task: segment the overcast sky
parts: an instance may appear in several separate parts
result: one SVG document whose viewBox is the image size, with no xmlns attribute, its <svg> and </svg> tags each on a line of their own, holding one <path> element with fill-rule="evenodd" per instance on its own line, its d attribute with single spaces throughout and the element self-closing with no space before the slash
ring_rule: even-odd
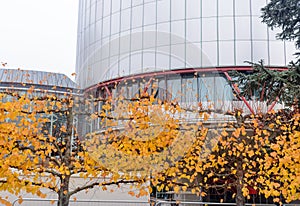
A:
<svg viewBox="0 0 300 206">
<path fill-rule="evenodd" d="M 8 63 L 4 68 L 16 68 L 66 73 L 69 77 L 75 71 L 76 51 L 77 21 L 78 0 L 0 0 L 0 62 Z"/>
</svg>

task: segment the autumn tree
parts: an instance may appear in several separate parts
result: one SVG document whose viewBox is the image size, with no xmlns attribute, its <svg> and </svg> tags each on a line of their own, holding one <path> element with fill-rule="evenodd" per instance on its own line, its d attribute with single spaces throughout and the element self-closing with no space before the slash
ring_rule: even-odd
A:
<svg viewBox="0 0 300 206">
<path fill-rule="evenodd" d="M 213 102 L 205 107 L 201 102 L 193 106 L 182 104 L 174 99 L 158 99 L 153 85 L 152 93 L 142 88 L 134 97 L 126 98 L 121 95 L 93 96 L 82 96 L 69 93 L 62 95 L 43 94 L 37 97 L 29 92 L 24 95 L 8 92 L 2 94 L 1 115 L 1 161 L 1 189 L 17 194 L 22 190 L 36 194 L 42 197 L 41 188 L 50 189 L 58 195 L 58 206 L 67 206 L 72 195 L 84 190 L 96 187 L 106 190 L 109 185 L 131 184 L 138 192 L 131 191 L 130 194 L 140 197 L 151 192 L 150 184 L 160 191 L 190 191 L 197 196 L 205 196 L 210 188 L 220 188 L 232 191 L 238 205 L 244 205 L 251 189 L 267 197 L 275 197 L 275 201 L 279 201 L 278 197 L 282 196 L 288 201 L 298 198 L 297 174 L 297 157 L 291 155 L 298 149 L 299 125 L 299 115 L 295 109 L 293 113 L 284 113 L 285 110 L 275 111 L 271 110 L 267 113 L 247 113 L 238 108 L 228 111 L 214 109 Z M 99 128 L 82 134 L 74 125 L 74 118 L 81 118 L 85 123 L 98 124 Z M 65 120 L 51 131 L 48 128 L 50 116 L 54 114 Z M 86 180 L 85 185 L 70 186 L 71 177 L 78 175 Z M 227 120 L 220 123 L 207 123 L 217 115 L 221 115 Z M 293 175 L 287 180 L 289 184 L 283 183 L 289 176 L 291 171 Z"/>
<path fill-rule="evenodd" d="M 263 155 L 260 159 L 258 170 L 256 173 L 258 179 L 252 180 L 252 185 L 263 185 L 263 187 L 258 187 L 259 191 L 267 197 L 273 196 L 275 201 L 289 201 L 299 199 L 299 195 L 298 191 L 297 182 L 295 167 L 298 167 L 298 160 L 295 150 L 300 146 L 296 143 L 299 139 L 299 126 L 298 122 L 299 116 L 299 89 L 300 72 L 298 63 L 291 63 L 287 69 L 274 70 L 265 66 L 262 61 L 258 63 L 251 63 L 253 66 L 253 71 L 247 74 L 240 72 L 231 72 L 230 74 L 234 77 L 232 83 L 237 84 L 243 96 L 250 101 L 259 101 L 263 102 L 269 106 L 267 112 L 261 112 L 254 115 L 256 123 L 254 134 L 262 134 L 261 139 L 265 142 L 258 148 L 263 149 Z M 275 105 L 279 105 L 276 111 L 274 111 Z M 256 131 L 258 128 L 261 131 Z M 283 196 L 283 199 L 278 198 Z"/>
<path fill-rule="evenodd" d="M 145 194 L 143 183 L 144 184 L 146 180 L 142 177 L 122 175 L 118 172 L 105 167 L 93 158 L 76 136 L 76 129 L 74 123 L 74 119 L 78 112 L 78 107 L 82 108 L 83 104 L 79 104 L 80 100 L 70 92 L 63 95 L 45 94 L 36 96 L 28 91 L 24 96 L 17 93 L 5 92 L 1 94 L 1 148 L 1 161 L 0 174 L 1 176 L 0 189 L 8 191 L 14 194 L 18 194 L 23 190 L 37 195 L 41 197 L 47 196 L 40 191 L 43 188 L 49 189 L 58 195 L 58 206 L 67 206 L 71 196 L 83 190 L 86 190 L 98 186 L 105 190 L 107 186 L 111 185 L 126 184 L 133 184 L 140 185 L 141 193 Z M 49 121 L 49 116 L 55 114 L 65 120 L 61 124 L 57 124 L 51 132 L 46 126 Z M 75 174 L 87 180 L 83 185 L 78 185 L 74 188 L 70 187 L 71 179 Z"/>
</svg>

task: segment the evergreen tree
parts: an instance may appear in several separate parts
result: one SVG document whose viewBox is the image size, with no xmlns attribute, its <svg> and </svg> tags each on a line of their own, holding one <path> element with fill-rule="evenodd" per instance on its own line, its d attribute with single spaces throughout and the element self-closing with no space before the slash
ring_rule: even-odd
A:
<svg viewBox="0 0 300 206">
<path fill-rule="evenodd" d="M 262 13 L 263 22 L 267 24 L 271 29 L 276 28 L 276 27 L 281 28 L 282 32 L 281 32 L 277 34 L 279 39 L 286 40 L 294 40 L 295 42 L 296 48 L 299 49 L 300 47 L 300 0 L 272 0 L 262 9 L 263 15 Z"/>
</svg>

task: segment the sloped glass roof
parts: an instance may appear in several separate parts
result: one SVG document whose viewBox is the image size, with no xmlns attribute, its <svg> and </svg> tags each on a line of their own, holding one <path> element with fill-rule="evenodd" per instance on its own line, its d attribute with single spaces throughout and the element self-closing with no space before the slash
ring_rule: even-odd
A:
<svg viewBox="0 0 300 206">
<path fill-rule="evenodd" d="M 68 88 L 78 88 L 78 87 L 74 81 L 73 81 L 67 76 L 65 74 L 48 72 L 42 71 L 27 70 L 15 69 L 6 69 L 0 68 L 0 83 L 10 83 L 14 84 L 18 83 L 23 84 L 23 83 L 27 84 L 45 86 L 54 86 Z"/>
</svg>

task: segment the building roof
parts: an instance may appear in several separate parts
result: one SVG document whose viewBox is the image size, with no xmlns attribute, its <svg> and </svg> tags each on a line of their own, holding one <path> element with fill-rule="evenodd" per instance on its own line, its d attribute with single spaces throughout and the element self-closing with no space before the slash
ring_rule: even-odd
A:
<svg viewBox="0 0 300 206">
<path fill-rule="evenodd" d="M 36 85 L 49 87 L 57 86 L 55 87 L 70 88 L 78 88 L 77 84 L 64 74 L 58 73 L 49 72 L 41 71 L 28 70 L 14 69 L 8 69 L 0 68 L 0 84 L 12 84 L 10 85 L 19 84 L 23 84 Z"/>
</svg>

